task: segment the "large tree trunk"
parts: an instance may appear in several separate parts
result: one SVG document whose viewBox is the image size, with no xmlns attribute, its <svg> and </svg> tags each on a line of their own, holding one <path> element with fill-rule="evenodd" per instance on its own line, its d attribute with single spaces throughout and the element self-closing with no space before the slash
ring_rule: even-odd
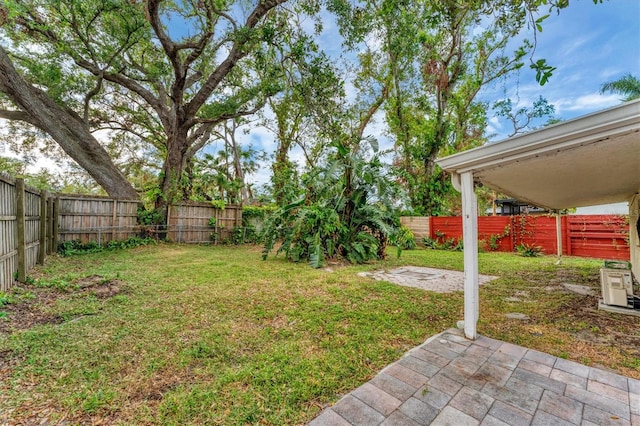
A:
<svg viewBox="0 0 640 426">
<path fill-rule="evenodd" d="M 123 199 L 139 199 L 139 195 L 130 183 L 112 161 L 107 152 L 93 136 L 89 131 L 80 117 L 74 112 L 63 108 L 50 99 L 44 92 L 25 81 L 15 68 L 11 60 L 4 49 L 0 46 L 0 91 L 8 96 L 21 110 L 22 114 L 17 113 L 15 117 L 34 125 L 48 134 L 60 145 L 65 152 L 93 177 L 96 181 L 111 197 Z"/>
<path fill-rule="evenodd" d="M 284 190 L 288 180 L 291 178 L 291 170 L 292 166 L 288 158 L 288 154 L 290 147 L 290 142 L 281 137 L 280 138 L 277 149 L 276 148 L 275 160 L 272 166 L 272 171 L 273 175 L 272 179 L 273 187 L 273 192 L 275 199 L 276 205 L 284 205 Z"/>
<path fill-rule="evenodd" d="M 182 126 L 178 126 L 177 130 L 170 132 L 167 138 L 167 152 L 163 167 L 163 171 L 160 184 L 161 194 L 156 198 L 155 205 L 156 210 L 161 214 L 166 221 L 169 206 L 176 201 L 181 200 L 183 192 L 182 178 L 187 159 L 188 142 L 187 141 L 187 129 Z"/>
<path fill-rule="evenodd" d="M 239 148 L 235 138 L 235 131 L 230 134 L 230 139 L 233 156 L 234 164 L 234 178 L 241 182 L 242 186 L 241 187 L 237 202 L 241 205 L 249 201 L 249 197 L 247 187 L 245 180 L 245 175 L 240 156 Z"/>
</svg>

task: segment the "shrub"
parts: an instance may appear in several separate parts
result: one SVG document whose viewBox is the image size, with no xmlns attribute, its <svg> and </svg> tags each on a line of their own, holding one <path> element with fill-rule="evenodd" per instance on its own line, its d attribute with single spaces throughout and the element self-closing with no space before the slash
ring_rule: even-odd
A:
<svg viewBox="0 0 640 426">
<path fill-rule="evenodd" d="M 423 244 L 428 248 L 440 250 L 461 251 L 463 250 L 463 240 L 459 239 L 451 238 L 445 239 L 441 242 L 436 239 L 425 237 L 423 240 Z"/>
<path fill-rule="evenodd" d="M 83 245 L 80 240 L 65 241 L 58 244 L 58 253 L 64 256 L 100 252 L 104 250 L 110 250 L 131 248 L 144 245 L 157 244 L 155 239 L 147 237 L 131 237 L 122 241 L 111 240 L 104 245 L 100 245 L 95 241 L 91 241 Z"/>
<path fill-rule="evenodd" d="M 516 248 L 517 253 L 524 257 L 537 257 L 541 255 L 542 253 L 542 248 L 539 246 L 529 245 L 531 244 L 520 243 Z"/>
<path fill-rule="evenodd" d="M 211 205 L 215 208 L 220 210 L 224 210 L 226 207 L 226 203 L 225 201 L 220 199 L 216 199 L 211 201 Z"/>
<path fill-rule="evenodd" d="M 397 256 L 400 257 L 402 250 L 410 250 L 415 248 L 416 246 L 415 236 L 411 230 L 405 226 L 400 226 L 395 233 L 391 236 L 390 240 L 392 244 L 396 246 L 397 250 Z"/>
</svg>

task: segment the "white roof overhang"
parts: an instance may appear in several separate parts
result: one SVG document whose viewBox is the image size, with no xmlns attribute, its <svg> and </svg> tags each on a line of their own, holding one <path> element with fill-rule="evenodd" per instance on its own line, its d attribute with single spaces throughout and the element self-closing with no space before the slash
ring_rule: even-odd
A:
<svg viewBox="0 0 640 426">
<path fill-rule="evenodd" d="M 495 190 L 531 204 L 552 209 L 560 209 L 602 204 L 629 200 L 633 194 L 640 192 L 640 100 L 635 100 L 605 110 L 494 143 L 439 159 L 437 163 L 455 177 L 472 171 L 475 180 Z"/>
</svg>

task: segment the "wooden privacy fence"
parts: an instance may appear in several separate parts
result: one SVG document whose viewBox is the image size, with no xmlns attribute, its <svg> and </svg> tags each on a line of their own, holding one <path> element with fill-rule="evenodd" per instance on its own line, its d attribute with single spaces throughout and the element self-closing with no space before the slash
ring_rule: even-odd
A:
<svg viewBox="0 0 640 426">
<path fill-rule="evenodd" d="M 563 254 L 585 257 L 624 260 L 629 260 L 630 254 L 628 234 L 629 230 L 629 218 L 625 215 L 566 215 L 561 217 L 561 229 Z M 556 216 L 519 215 L 521 216 L 478 216 L 478 230 L 479 246 L 486 250 L 505 251 L 515 251 L 520 244 L 540 247 L 544 253 L 551 254 L 557 253 Z M 427 217 L 429 233 L 428 238 L 443 242 L 447 240 L 458 240 L 462 238 L 462 217 Z M 402 222 L 411 229 L 411 221 L 406 220 Z"/>
<path fill-rule="evenodd" d="M 137 221 L 137 209 L 140 201 L 134 200 L 120 200 L 103 197 L 72 195 L 60 195 L 56 200 L 58 222 L 57 233 L 59 242 L 74 241 L 79 241 L 84 244 L 94 241 L 101 245 L 113 240 L 124 240 L 139 235 L 140 231 Z"/>
<path fill-rule="evenodd" d="M 48 198 L 46 192 L 42 192 L 26 186 L 23 179 L 14 179 L 9 176 L 0 173 L 0 290 L 6 290 L 11 287 L 16 278 L 20 281 L 25 281 L 27 271 L 37 263 L 44 263 L 45 254 L 50 253 L 55 249 L 51 237 L 53 228 L 55 224 L 53 202 Z"/>
<path fill-rule="evenodd" d="M 59 242 L 78 241 L 82 243 L 95 242 L 101 245 L 113 240 L 123 240 L 144 234 L 165 237 L 172 241 L 187 243 L 215 242 L 231 238 L 234 228 L 242 226 L 242 209 L 238 206 L 227 206 L 223 209 L 215 208 L 209 203 L 187 203 L 171 206 L 167 226 L 155 227 L 140 226 L 137 222 L 138 200 L 120 200 L 104 197 L 73 195 L 50 195 L 25 185 L 23 180 L 0 173 L 0 292 L 9 289 L 16 279 L 21 282 L 25 281 L 28 270 L 38 263 L 44 263 L 45 255 L 56 252 Z M 211 217 L 215 218 L 215 226 L 209 226 Z"/>
<path fill-rule="evenodd" d="M 168 221 L 168 231 L 167 236 L 169 240 L 181 243 L 202 243 L 223 241 L 231 238 L 234 228 L 242 226 L 242 207 L 237 205 L 228 205 L 223 209 L 217 208 L 208 203 L 199 203 L 191 202 L 172 205 L 169 210 Z M 214 223 L 210 222 L 213 217 Z"/>
</svg>

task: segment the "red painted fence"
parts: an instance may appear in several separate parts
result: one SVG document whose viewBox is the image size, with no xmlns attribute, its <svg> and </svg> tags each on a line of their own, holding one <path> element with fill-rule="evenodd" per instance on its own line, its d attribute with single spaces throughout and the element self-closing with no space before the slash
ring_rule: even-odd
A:
<svg viewBox="0 0 640 426">
<path fill-rule="evenodd" d="M 628 215 L 568 215 L 561 217 L 561 223 L 563 254 L 577 256 L 607 259 L 629 260 L 630 256 L 628 239 L 629 223 Z M 488 251 L 515 251 L 520 244 L 539 246 L 545 254 L 557 254 L 556 227 L 556 216 L 541 216 L 521 215 L 519 216 L 482 216 L 478 218 L 479 246 Z M 458 240 L 462 238 L 462 217 L 430 217 L 430 238 L 443 242 L 447 240 Z"/>
</svg>

